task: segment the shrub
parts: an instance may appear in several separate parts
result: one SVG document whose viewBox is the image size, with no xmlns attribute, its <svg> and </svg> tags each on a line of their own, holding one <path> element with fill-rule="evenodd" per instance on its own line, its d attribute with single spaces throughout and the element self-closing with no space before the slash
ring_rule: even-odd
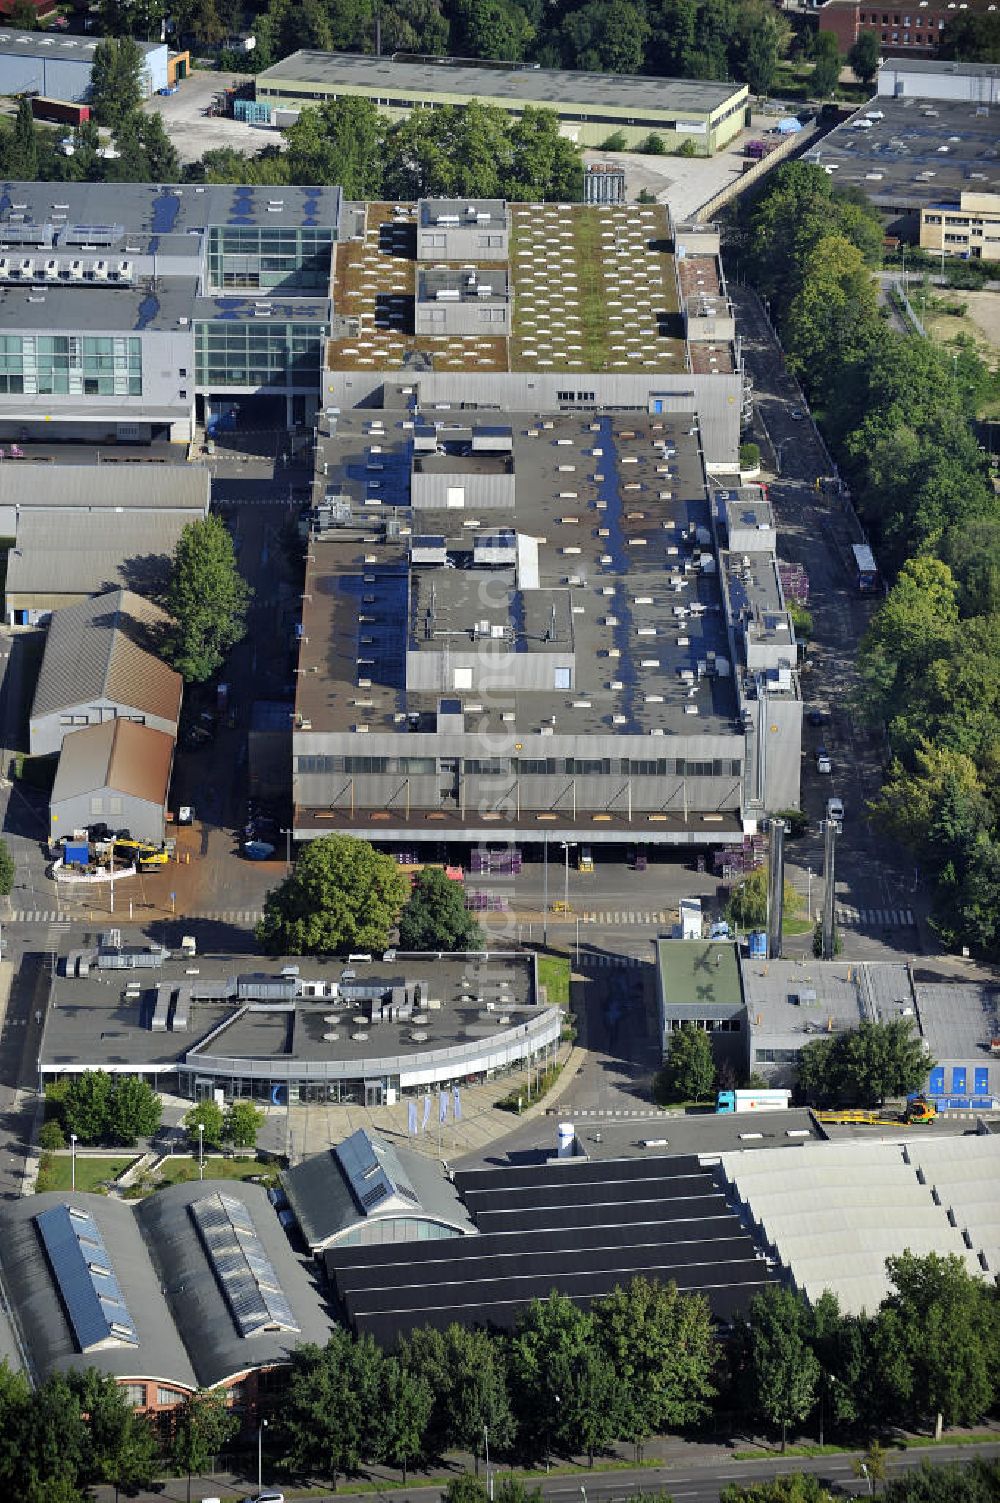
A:
<svg viewBox="0 0 1000 1503">
<path fill-rule="evenodd" d="M 657 133 L 651 133 L 642 140 L 636 149 L 640 154 L 665 155 L 667 150 L 666 143 L 663 137 Z"/>
<path fill-rule="evenodd" d="M 53 1117 L 43 1123 L 39 1136 L 39 1146 L 44 1150 L 49 1151 L 63 1149 L 66 1145 L 65 1134 L 59 1121 Z"/>
<path fill-rule="evenodd" d="M 623 131 L 619 130 L 610 134 L 601 144 L 600 149 L 611 152 L 619 152 L 627 150 L 627 139 Z"/>
<path fill-rule="evenodd" d="M 753 470 L 758 468 L 760 464 L 761 454 L 759 445 L 753 441 L 740 444 L 739 455 L 739 463 L 742 470 Z"/>
</svg>

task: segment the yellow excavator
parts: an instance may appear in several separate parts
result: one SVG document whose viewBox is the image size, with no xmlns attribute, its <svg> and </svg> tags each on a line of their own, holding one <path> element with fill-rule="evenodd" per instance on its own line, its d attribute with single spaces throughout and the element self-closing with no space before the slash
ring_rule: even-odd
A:
<svg viewBox="0 0 1000 1503">
<path fill-rule="evenodd" d="M 836 1111 L 814 1112 L 819 1123 L 855 1125 L 886 1126 L 912 1125 L 917 1126 L 933 1124 L 938 1112 L 933 1102 L 921 1095 L 909 1099 L 904 1110 L 899 1112 L 857 1109 Z"/>
</svg>

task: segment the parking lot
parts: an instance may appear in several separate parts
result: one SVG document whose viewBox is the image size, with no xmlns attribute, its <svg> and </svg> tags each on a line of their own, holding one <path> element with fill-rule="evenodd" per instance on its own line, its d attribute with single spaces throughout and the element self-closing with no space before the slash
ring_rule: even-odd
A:
<svg viewBox="0 0 1000 1503">
<path fill-rule="evenodd" d="M 229 147 L 251 155 L 269 145 L 282 145 L 282 133 L 270 128 L 249 125 L 229 118 L 212 116 L 206 113 L 211 108 L 214 96 L 231 85 L 246 82 L 251 75 L 196 70 L 181 83 L 177 93 L 169 96 L 154 95 L 144 106 L 145 112 L 159 114 L 168 135 L 184 163 L 196 161 L 208 150 Z"/>
</svg>

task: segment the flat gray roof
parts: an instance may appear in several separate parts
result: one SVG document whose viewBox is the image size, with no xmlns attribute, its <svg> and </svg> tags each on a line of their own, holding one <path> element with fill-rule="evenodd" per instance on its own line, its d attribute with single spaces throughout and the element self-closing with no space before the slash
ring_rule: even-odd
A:
<svg viewBox="0 0 1000 1503">
<path fill-rule="evenodd" d="M 16 57 L 31 57 L 53 62 L 82 62 L 90 66 L 99 38 L 65 35 L 55 32 L 25 31 L 3 26 L 0 30 L 0 53 Z M 137 40 L 137 45 L 144 56 L 167 48 L 165 43 Z"/>
<path fill-rule="evenodd" d="M 80 978 L 57 974 L 53 979 L 39 1055 L 39 1067 L 46 1072 L 101 1067 L 115 1072 L 138 1068 L 168 1074 L 185 1061 L 197 1068 L 200 1051 L 228 1059 L 295 1061 L 363 1061 L 378 1056 L 411 1056 L 488 1037 L 535 1013 L 532 959 L 503 953 L 480 956 L 400 956 L 396 961 L 349 964 L 338 956 L 282 958 L 202 956 L 196 961 L 197 977 L 191 976 L 191 961 L 179 956 L 154 969 L 98 971 Z M 344 989 L 356 985 L 387 988 L 407 982 L 423 981 L 426 995 L 441 1003 L 414 1022 L 411 1018 L 365 1023 L 359 1002 Z M 341 997 L 301 997 L 292 1002 L 257 1000 L 250 1006 L 236 995 L 237 978 L 249 975 L 277 978 L 289 966 L 298 967 L 303 983 L 337 983 Z M 187 1030 L 150 1030 L 157 988 L 161 986 L 192 989 Z M 139 995 L 127 995 L 128 984 L 139 984 Z"/>
<path fill-rule="evenodd" d="M 882 210 L 917 209 L 945 199 L 958 200 L 961 191 L 1000 193 L 1000 159 L 995 112 L 978 110 L 974 103 L 885 96 L 872 101 L 886 118 L 873 122 L 870 130 L 856 130 L 849 121 L 826 136 L 818 146 L 805 153 L 804 160 L 834 167 L 835 186 L 860 189 L 874 206 Z M 906 68 L 916 66 L 909 59 Z"/>
<path fill-rule="evenodd" d="M 256 75 L 258 94 L 275 91 L 283 83 L 363 90 L 395 102 L 398 94 L 412 93 L 415 102 L 439 96 L 508 100 L 516 104 L 535 104 L 559 109 L 639 109 L 661 115 L 675 112 L 680 115 L 707 116 L 746 92 L 746 85 L 533 68 L 496 68 L 434 61 L 404 62 L 342 53 L 299 50 Z"/>
<path fill-rule="evenodd" d="M 942 77 L 952 76 L 991 77 L 1000 78 L 1000 66 L 992 63 L 979 63 L 932 58 L 914 58 L 903 56 L 893 56 L 882 63 L 880 72 L 893 73 L 920 73 Z"/>
<path fill-rule="evenodd" d="M 341 191 L 340 187 L 268 187 L 223 184 L 169 185 L 134 183 L 104 183 L 15 181 L 5 184 L 0 199 L 0 243 L 6 226 L 27 222 L 58 225 L 121 226 L 127 232 L 144 232 L 154 237 L 188 234 L 215 225 L 321 226 L 335 228 L 340 214 Z"/>
<path fill-rule="evenodd" d="M 981 1055 L 985 1062 L 990 1058 L 990 1045 L 992 1040 L 1000 1037 L 1000 986 L 965 981 L 953 983 L 915 983 L 921 1030 L 931 1054 L 938 1060 L 957 1059 L 969 1060 Z"/>
<path fill-rule="evenodd" d="M 500 263 L 487 269 L 472 270 L 454 267 L 434 267 L 417 270 L 417 299 L 421 302 L 431 302 L 440 298 L 442 293 L 458 294 L 457 301 L 488 304 L 509 299 L 509 280 L 507 268 Z"/>
<path fill-rule="evenodd" d="M 177 330 L 181 318 L 190 317 L 197 293 L 196 278 L 162 278 L 155 293 L 133 286 L 96 285 L 92 283 L 20 285 L 5 284 L 0 295 L 0 330 L 61 334 L 71 331 L 87 334 L 140 334 L 146 330 Z"/>
<path fill-rule="evenodd" d="M 908 967 L 900 962 L 824 962 L 813 959 L 792 960 L 740 958 L 740 971 L 751 1030 L 758 1035 L 803 1035 L 805 1039 L 854 1028 L 866 1020 L 888 1021 L 900 1014 L 898 999 L 913 1007 Z"/>
<path fill-rule="evenodd" d="M 693 1011 L 697 1016 L 711 1016 L 717 1008 L 721 1016 L 728 1017 L 744 1006 L 736 944 L 730 942 L 672 939 L 657 939 L 656 944 L 657 966 L 662 1002 L 665 1008 Z"/>
<path fill-rule="evenodd" d="M 446 628 L 471 635 L 482 618 L 510 633 L 514 652 L 574 650 L 576 668 L 571 690 L 518 690 L 502 708 L 486 696 L 476 715 L 479 728 L 501 727 L 501 716 L 515 715 L 518 732 L 537 730 L 541 717 L 557 709 L 559 734 L 681 732 L 691 735 L 737 733 L 734 676 L 695 679 L 698 662 L 731 657 L 718 574 L 699 569 L 694 554 L 708 543 L 711 516 L 697 432 L 689 415 L 512 415 L 516 485 L 515 507 L 478 507 L 472 491 L 463 510 L 416 509 L 404 519 L 416 534 L 446 538 L 453 569 L 409 567 L 408 539 L 361 545 L 372 476 L 368 460 L 376 447 L 381 513 L 408 506 L 411 436 L 402 419 L 384 413 L 376 431 L 362 414 L 343 414 L 335 435 L 319 438 L 322 487 L 350 498 L 358 520 L 356 530 L 334 530 L 317 537 L 308 566 L 296 708 L 316 731 L 348 730 L 358 719 L 358 616 L 363 612 L 374 664 L 363 720 L 374 730 L 398 731 L 397 712 L 436 713 L 438 694 L 405 690 L 404 649 L 415 644 L 403 629 L 407 604 L 424 620 L 431 592 Z M 491 568 L 491 604 L 479 609 L 473 553 L 476 536 L 510 527 L 537 545 L 537 582 L 529 587 L 520 569 Z M 773 563 L 764 557 L 740 590 L 762 608 L 778 604 Z M 650 756 L 669 756 L 669 740 L 650 741 Z M 557 638 L 545 642 L 555 606 Z M 441 440 L 469 432 L 459 424 Z"/>
</svg>

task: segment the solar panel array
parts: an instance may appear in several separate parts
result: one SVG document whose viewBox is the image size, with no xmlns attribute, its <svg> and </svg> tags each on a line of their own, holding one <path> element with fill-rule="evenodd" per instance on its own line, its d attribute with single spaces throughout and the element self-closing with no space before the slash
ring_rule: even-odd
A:
<svg viewBox="0 0 1000 1503">
<path fill-rule="evenodd" d="M 389 1146 L 373 1139 L 360 1129 L 335 1147 L 333 1151 L 359 1208 L 366 1216 L 392 1199 L 401 1199 L 405 1204 L 419 1208 L 419 1198 L 404 1177 L 398 1158 Z"/>
<path fill-rule="evenodd" d="M 283 1330 L 297 1332 L 299 1327 L 270 1260 L 259 1238 L 248 1210 L 241 1201 L 221 1193 L 214 1193 L 189 1204 L 189 1210 L 241 1335 L 251 1337 L 266 1331 Z"/>
<path fill-rule="evenodd" d="M 563 1161 L 531 1166 L 458 1172 L 454 1180 L 481 1234 L 432 1241 L 336 1247 L 325 1253 L 326 1266 L 351 1325 L 387 1346 L 415 1326 L 451 1324 L 512 1326 L 522 1306 L 557 1289 L 585 1306 L 639 1275 L 706 1295 L 716 1319 L 728 1322 L 773 1275 L 711 1176 L 692 1156 L 594 1162 Z"/>
<path fill-rule="evenodd" d="M 102 1237 L 93 1215 L 62 1203 L 39 1213 L 34 1219 L 43 1243 L 80 1351 L 85 1353 L 107 1345 L 139 1346 L 139 1338 Z"/>
</svg>

